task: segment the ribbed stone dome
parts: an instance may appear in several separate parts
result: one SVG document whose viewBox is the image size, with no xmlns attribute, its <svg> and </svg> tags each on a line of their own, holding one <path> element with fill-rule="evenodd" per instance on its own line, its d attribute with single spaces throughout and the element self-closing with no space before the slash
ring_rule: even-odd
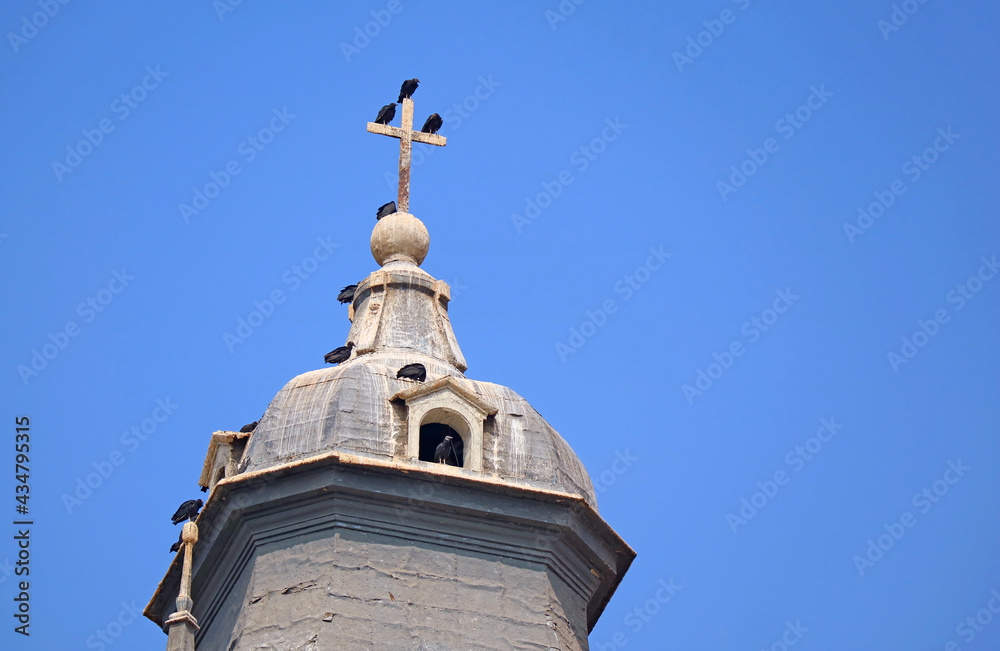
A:
<svg viewBox="0 0 1000 651">
<path fill-rule="evenodd" d="M 445 375 L 451 376 L 481 399 L 497 407 L 497 414 L 488 419 L 484 435 L 482 476 L 507 482 L 581 495 L 596 509 L 596 499 L 590 479 L 581 462 L 563 438 L 518 394 L 506 387 L 467 379 L 453 367 L 428 356 L 415 354 L 374 353 L 355 358 L 339 366 L 311 371 L 292 379 L 273 399 L 254 432 L 243 459 L 241 471 L 256 471 L 333 451 L 392 461 L 406 421 L 405 405 L 391 399 L 397 392 L 414 386 L 414 382 L 395 378 L 396 370 L 407 363 L 420 362 L 426 366 L 428 382 Z"/>
</svg>

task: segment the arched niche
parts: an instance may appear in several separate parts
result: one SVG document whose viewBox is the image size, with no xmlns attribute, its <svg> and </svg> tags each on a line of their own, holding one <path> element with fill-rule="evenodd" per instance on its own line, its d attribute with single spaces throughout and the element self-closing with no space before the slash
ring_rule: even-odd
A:
<svg viewBox="0 0 1000 651">
<path fill-rule="evenodd" d="M 450 376 L 446 376 L 399 392 L 393 396 L 393 400 L 403 400 L 407 408 L 407 418 L 405 430 L 406 444 L 406 462 L 422 462 L 421 447 L 421 426 L 428 424 L 437 424 L 449 427 L 460 436 L 463 444 L 463 468 L 479 472 L 483 470 L 483 449 L 484 425 L 486 418 L 498 411 Z"/>
</svg>

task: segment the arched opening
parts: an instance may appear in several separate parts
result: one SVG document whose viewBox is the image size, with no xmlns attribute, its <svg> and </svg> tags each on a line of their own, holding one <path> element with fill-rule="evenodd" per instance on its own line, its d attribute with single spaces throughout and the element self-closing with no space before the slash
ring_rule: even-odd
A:
<svg viewBox="0 0 1000 651">
<path fill-rule="evenodd" d="M 444 442 L 446 436 L 452 436 L 452 449 L 446 460 L 446 464 L 460 467 L 464 467 L 464 442 L 461 435 L 450 426 L 440 423 L 427 423 L 420 426 L 419 439 L 419 461 L 434 462 L 436 450 L 440 444 Z"/>
</svg>

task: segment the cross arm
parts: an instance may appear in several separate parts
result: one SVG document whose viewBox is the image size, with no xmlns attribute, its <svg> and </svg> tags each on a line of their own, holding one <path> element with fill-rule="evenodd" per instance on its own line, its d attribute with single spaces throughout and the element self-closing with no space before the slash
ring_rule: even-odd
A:
<svg viewBox="0 0 1000 651">
<path fill-rule="evenodd" d="M 401 128 L 369 122 L 367 125 L 367 132 L 398 138 L 401 138 L 404 132 Z M 446 138 L 436 134 L 431 134 L 415 131 L 411 131 L 411 141 L 440 146 L 446 146 Z"/>
</svg>

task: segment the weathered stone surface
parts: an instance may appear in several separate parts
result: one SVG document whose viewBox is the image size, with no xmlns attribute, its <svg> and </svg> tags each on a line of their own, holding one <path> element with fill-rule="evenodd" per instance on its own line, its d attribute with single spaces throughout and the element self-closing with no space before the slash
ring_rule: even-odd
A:
<svg viewBox="0 0 1000 651">
<path fill-rule="evenodd" d="M 596 508 L 596 498 L 589 475 L 566 441 L 520 396 L 510 389 L 495 384 L 470 380 L 451 366 L 424 355 L 380 353 L 357 357 L 339 366 L 309 372 L 293 379 L 280 391 L 264 414 L 248 445 L 242 465 L 242 471 L 256 471 L 330 451 L 338 451 L 389 460 L 398 458 L 399 444 L 405 450 L 407 423 L 390 400 L 397 392 L 414 386 L 413 382 L 394 378 L 396 371 L 405 364 L 420 361 L 426 365 L 429 381 L 445 375 L 453 377 L 472 393 L 499 410 L 487 420 L 483 436 L 482 474 L 505 481 L 581 495 Z"/>
<path fill-rule="evenodd" d="M 318 649 L 528 649 L 585 649 L 586 630 L 575 632 L 563 609 L 572 607 L 574 619 L 580 620 L 585 609 L 579 598 L 561 604 L 552 577 L 541 564 L 503 562 L 487 556 L 425 545 L 400 546 L 397 540 L 343 530 L 320 540 L 272 546 L 256 555 L 252 580 L 246 593 L 245 616 L 234 646 L 211 646 L 236 651 L 266 648 L 296 649 L 312 641 Z M 330 622 L 322 622 L 329 612 L 334 614 Z"/>
</svg>

